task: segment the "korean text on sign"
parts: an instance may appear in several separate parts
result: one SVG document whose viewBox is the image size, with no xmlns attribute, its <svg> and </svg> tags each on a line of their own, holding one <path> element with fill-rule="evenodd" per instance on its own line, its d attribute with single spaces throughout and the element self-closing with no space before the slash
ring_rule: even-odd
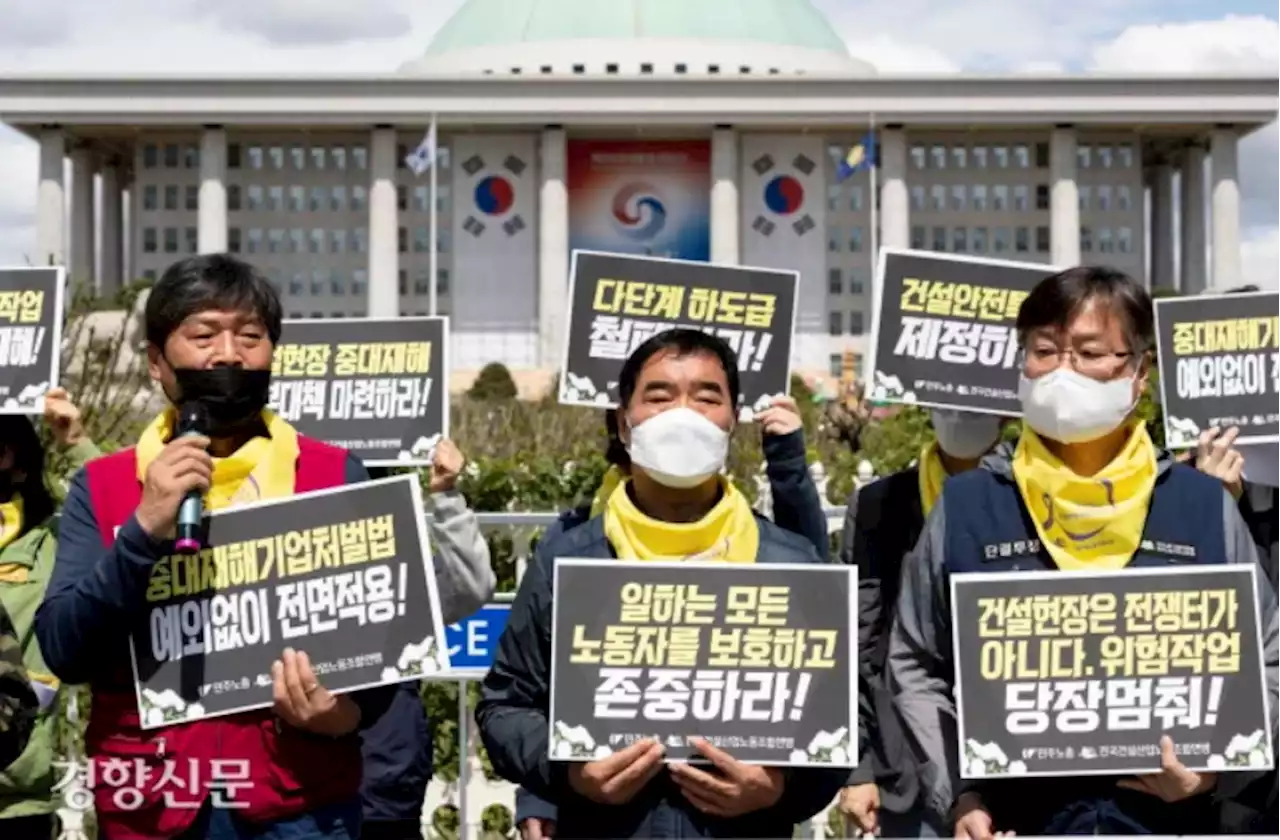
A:
<svg viewBox="0 0 1280 840">
<path fill-rule="evenodd" d="M 574 626 L 570 663 L 601 666 L 595 700 L 595 717 L 665 721 L 698 720 L 778 722 L 786 717 L 800 720 L 811 680 L 805 670 L 834 668 L 838 631 L 788 628 L 790 593 L 787 586 L 731 586 L 722 605 L 714 593 L 702 593 L 698 585 L 626 583 L 621 590 L 619 619 L 605 628 L 603 638 L 588 638 L 585 626 Z"/>
<path fill-rule="evenodd" d="M 1013 368 L 1017 359 L 1017 336 L 1013 324 L 1027 292 L 961 283 L 924 280 L 908 277 L 903 279 L 903 289 L 900 297 L 901 327 L 894 350 L 895 355 L 925 360 L 937 359 L 952 364 L 963 365 L 980 364 L 986 367 Z"/>
<path fill-rule="evenodd" d="M 589 354 L 592 358 L 624 360 L 642 343 L 657 333 L 677 327 L 710 331 L 722 338 L 733 348 L 743 371 L 762 370 L 773 336 L 777 295 L 602 278 L 595 282 Z"/>
</svg>

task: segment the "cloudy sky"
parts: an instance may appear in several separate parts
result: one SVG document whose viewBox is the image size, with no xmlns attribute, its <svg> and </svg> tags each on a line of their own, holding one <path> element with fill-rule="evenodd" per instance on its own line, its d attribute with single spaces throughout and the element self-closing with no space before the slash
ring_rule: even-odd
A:
<svg viewBox="0 0 1280 840">
<path fill-rule="evenodd" d="M 28 0 L 0 0 L 0 72 L 150 73 L 247 72 L 386 72 L 418 54 L 463 0 Z M 874 63 L 883 72 L 1030 71 L 1253 72 L 1276 73 L 1280 65 L 1280 37 L 1275 0 L 947 0 L 814 0 L 849 44 L 851 52 Z M 1276 288 L 1280 262 L 1278 187 L 1280 180 L 1280 136 L 1274 123 L 1242 142 L 1240 167 L 1245 245 L 1245 271 L 1251 280 Z M 36 144 L 0 126 L 0 265 L 24 262 L 35 246 Z"/>
</svg>

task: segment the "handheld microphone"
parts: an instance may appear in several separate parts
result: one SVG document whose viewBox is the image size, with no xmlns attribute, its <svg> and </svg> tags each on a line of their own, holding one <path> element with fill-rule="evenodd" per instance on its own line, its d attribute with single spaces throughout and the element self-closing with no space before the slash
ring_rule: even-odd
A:
<svg viewBox="0 0 1280 840">
<path fill-rule="evenodd" d="M 182 500 L 176 517 L 176 529 L 175 550 L 182 554 L 197 554 L 202 548 L 202 530 L 203 504 L 201 491 L 191 490 Z M 175 432 L 178 437 L 204 434 L 204 430 L 208 428 L 208 412 L 203 404 L 196 402 L 188 402 L 181 407 Z"/>
</svg>

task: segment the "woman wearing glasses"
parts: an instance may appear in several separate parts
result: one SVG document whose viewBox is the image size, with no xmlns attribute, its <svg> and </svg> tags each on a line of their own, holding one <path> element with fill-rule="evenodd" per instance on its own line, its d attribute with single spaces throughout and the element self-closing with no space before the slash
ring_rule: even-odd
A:
<svg viewBox="0 0 1280 840">
<path fill-rule="evenodd" d="M 1236 778 L 1191 771 L 1180 762 L 1169 738 L 1160 739 L 1163 771 L 1138 777 L 1086 776 L 986 781 L 961 787 L 957 763 L 949 575 L 953 573 L 1078 570 L 1110 571 L 1203 563 L 1258 564 L 1250 533 L 1221 482 L 1182 464 L 1154 446 L 1134 409 L 1149 377 L 1154 343 L 1153 312 L 1149 293 L 1132 278 L 1111 269 L 1081 267 L 1042 280 L 1023 303 L 1016 324 L 1023 356 L 1019 393 L 1025 420 L 1019 442 L 996 449 L 978 468 L 948 480 L 905 571 L 889 651 L 889 677 L 908 734 L 921 755 L 930 810 L 955 820 L 955 837 L 988 840 L 996 831 L 1045 836 L 1075 834 L 1196 834 L 1216 831 L 1216 799 L 1229 794 Z M 1257 588 L 1273 733 L 1276 713 L 1277 630 L 1275 597 L 1268 587 Z M 1033 546 L 1027 553 L 991 551 L 989 547 L 1019 543 Z"/>
</svg>

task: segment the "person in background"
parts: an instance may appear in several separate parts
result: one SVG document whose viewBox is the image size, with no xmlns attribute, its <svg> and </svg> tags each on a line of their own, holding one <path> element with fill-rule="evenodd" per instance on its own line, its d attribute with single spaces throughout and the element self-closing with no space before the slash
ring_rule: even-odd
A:
<svg viewBox="0 0 1280 840">
<path fill-rule="evenodd" d="M 20 642 L 23 664 L 40 703 L 40 711 L 23 754 L 0 771 L 0 836 L 8 840 L 48 840 L 55 836 L 55 812 L 60 801 L 53 791 L 57 776 L 55 761 L 61 756 L 56 735 L 59 683 L 45 664 L 34 634 L 34 618 L 53 568 L 57 540 L 55 511 L 60 493 L 52 492 L 46 481 L 46 454 L 34 424 L 24 415 L 0 415 L 0 602 L 12 621 Z M 101 453 L 85 433 L 78 411 L 63 388 L 54 388 L 45 397 L 44 418 L 53 435 L 59 463 L 74 472 Z"/>
<path fill-rule="evenodd" d="M 203 492 L 207 511 L 366 481 L 368 473 L 352 453 L 302 436 L 267 407 L 273 354 L 282 329 L 281 303 L 274 287 L 256 268 L 230 255 L 213 254 L 181 259 L 166 270 L 147 297 L 145 321 L 149 373 L 171 403 L 143 432 L 136 446 L 89 462 L 72 483 L 62 512 L 55 566 L 36 619 L 36 635 L 49 669 L 65 683 L 89 683 L 93 691 L 85 745 L 89 760 L 99 765 L 120 758 L 132 769 L 125 783 L 136 797 L 115 797 L 118 790 L 98 775 L 94 809 L 102 840 L 165 840 L 169 838 L 329 838 L 351 840 L 359 836 L 361 759 L 358 729 L 374 720 L 397 689 L 385 686 L 336 696 L 319 682 L 306 653 L 285 647 L 272 667 L 274 707 L 142 731 L 129 656 L 129 634 L 145 630 L 148 615 L 145 594 L 155 563 L 172 554 L 177 510 L 189 491 Z M 200 404 L 210 420 L 206 435 L 174 435 L 178 406 Z M 248 772 L 247 787 L 232 794 L 243 808 L 214 807 L 213 793 L 223 794 L 230 760 Z"/>
<path fill-rule="evenodd" d="M 17 759 L 27 746 L 40 705 L 31 681 L 27 676 L 23 662 L 21 641 L 4 605 L 0 601 L 0 765 L 7 766 Z"/>
<path fill-rule="evenodd" d="M 362 840 L 408 840 L 422 837 L 422 813 L 428 784 L 433 772 L 433 743 L 421 693 L 421 681 L 399 683 L 389 703 L 372 724 L 361 731 L 363 774 L 361 789 L 363 808 Z M 446 626 L 471 615 L 489 600 L 496 585 L 488 546 L 481 533 L 476 517 L 455 485 L 466 460 L 454 442 L 444 438 L 436 446 L 429 471 L 429 492 L 425 500 L 434 568 L 443 621 Z M 391 474 L 387 468 L 370 468 L 371 477 L 376 478 Z"/>
<path fill-rule="evenodd" d="M 973 782 L 961 790 L 957 763 L 955 685 L 949 579 L 955 573 L 1076 570 L 1101 572 L 1197 563 L 1257 564 L 1255 548 L 1233 500 L 1219 482 L 1158 452 L 1134 411 L 1146 385 L 1155 339 L 1150 295 L 1140 283 L 1113 269 L 1081 267 L 1054 274 L 1037 285 L 1021 306 L 1016 325 L 1023 360 L 1019 391 L 1024 418 L 1017 447 L 1001 446 L 975 469 L 948 480 L 905 567 L 889 648 L 889 684 L 912 744 L 920 756 L 926 805 L 936 819 L 955 818 L 955 838 L 990 840 L 999 832 L 1046 836 L 1073 834 L 1211 834 L 1217 826 L 1215 799 L 1231 794 L 1239 780 L 1190 770 L 1180 762 L 1169 737 L 1159 739 L 1162 771 L 1144 775 L 1008 779 Z M 1268 590 L 1258 591 L 1258 612 L 1273 731 L 1277 712 L 1276 682 L 1280 659 L 1275 596 Z M 1030 551 L 992 554 L 987 547 L 1021 543 Z M 1160 554 L 1161 544 L 1190 547 L 1190 553 Z"/>
<path fill-rule="evenodd" d="M 555 837 L 782 837 L 828 805 L 847 776 L 847 771 L 767 768 L 743 764 L 700 738 L 690 741 L 717 769 L 711 773 L 689 764 L 664 765 L 662 744 L 647 738 L 600 761 L 554 765 L 547 756 L 552 580 L 556 557 L 616 558 L 621 562 L 668 557 L 697 557 L 732 562 L 821 563 L 811 544 L 757 515 L 734 485 L 722 476 L 740 392 L 735 354 L 722 340 L 698 330 L 676 329 L 657 334 L 634 351 L 620 373 L 619 436 L 630 454 L 631 474 L 607 499 L 603 514 L 540 545 L 520 587 L 475 715 L 495 772 L 559 807 Z"/>
<path fill-rule="evenodd" d="M 770 407 L 756 415 L 755 420 L 760 427 L 767 474 L 770 484 L 774 524 L 810 541 L 822 559 L 829 553 L 828 526 L 823 504 L 808 468 L 802 420 L 794 398 L 780 394 L 774 398 Z M 609 496 L 630 474 L 630 460 L 626 446 L 620 438 L 616 410 L 610 409 L 605 412 L 607 437 L 606 460 L 610 465 L 591 503 L 563 513 L 543 536 L 543 540 L 552 540 L 562 532 L 582 524 L 603 512 Z M 553 835 L 557 807 L 518 787 L 515 799 L 515 821 L 523 840 L 544 840 Z"/>
<path fill-rule="evenodd" d="M 840 795 L 839 808 L 860 831 L 892 837 L 938 836 L 945 827 L 927 819 L 929 813 L 918 804 L 919 786 L 910 746 L 899 722 L 884 678 L 888 641 L 904 559 L 914 547 L 947 478 L 977 467 L 980 458 L 997 445 L 1006 418 L 991 414 L 934 409 L 929 413 L 936 438 L 924 446 L 916 464 L 853 491 L 848 500 L 840 553 L 841 562 L 858 567 L 859 599 L 859 689 L 860 763 Z"/>
</svg>

